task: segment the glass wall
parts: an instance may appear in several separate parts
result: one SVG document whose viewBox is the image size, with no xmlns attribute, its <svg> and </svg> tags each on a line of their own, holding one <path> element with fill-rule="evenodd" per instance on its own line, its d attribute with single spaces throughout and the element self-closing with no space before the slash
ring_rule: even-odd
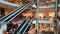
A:
<svg viewBox="0 0 60 34">
<path fill-rule="evenodd" d="M 37 28 L 36 26 L 37 30 L 37 33 L 40 34 L 40 33 L 43 34 L 57 34 L 57 1 L 55 0 L 37 0 L 37 6 L 36 4 L 37 8 L 36 6 L 37 9 L 36 13 L 37 13 L 36 17 L 38 14 L 37 21 L 37 26 L 36 24 Z"/>
</svg>

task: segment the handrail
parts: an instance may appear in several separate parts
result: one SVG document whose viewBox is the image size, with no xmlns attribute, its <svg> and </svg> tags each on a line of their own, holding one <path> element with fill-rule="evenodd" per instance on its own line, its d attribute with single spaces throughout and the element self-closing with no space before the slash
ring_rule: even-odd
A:
<svg viewBox="0 0 60 34">
<path fill-rule="evenodd" d="M 25 4 L 22 5 L 18 8 L 12 11 L 11 12 L 0 19 L 1 20 L 5 19 L 7 17 L 18 10 L 18 9 L 22 8 Z"/>
<path fill-rule="evenodd" d="M 32 4 L 26 4 L 25 6 L 18 10 L 14 13 L 12 14 L 8 17 L 1 21 L 1 25 L 4 25 L 4 22 L 6 24 L 16 17 L 16 16 L 20 14 Z"/>
<path fill-rule="evenodd" d="M 23 24 L 25 25 L 20 24 L 23 26 L 19 26 L 12 34 L 18 34 L 19 33 L 20 34 L 24 34 L 25 32 L 29 26 L 31 24 L 32 20 L 28 20 L 28 21 Z"/>
<path fill-rule="evenodd" d="M 16 34 L 23 29 L 26 24 L 28 23 L 29 19 L 27 20 L 20 25 L 12 34 Z"/>
<path fill-rule="evenodd" d="M 13 18 L 8 21 L 8 22 L 15 18 L 17 15 L 21 14 L 24 10 L 28 8 L 30 6 L 25 7 L 27 8 L 21 9 L 23 10 L 19 12 L 13 17 L 11 17 Z"/>
<path fill-rule="evenodd" d="M 14 13 L 9 16 L 2 21 L 5 21 L 6 20 L 15 14 L 19 11 L 23 9 L 26 5 L 23 7 L 22 7 Z"/>
<path fill-rule="evenodd" d="M 21 33 L 24 34 L 30 25 L 32 21 L 31 19 L 30 21 L 23 32 Z"/>
</svg>

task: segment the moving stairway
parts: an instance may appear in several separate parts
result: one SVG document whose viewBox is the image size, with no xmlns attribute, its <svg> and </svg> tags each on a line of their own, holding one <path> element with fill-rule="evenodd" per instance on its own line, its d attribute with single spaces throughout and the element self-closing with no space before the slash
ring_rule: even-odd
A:
<svg viewBox="0 0 60 34">
<path fill-rule="evenodd" d="M 31 23 L 33 21 L 29 19 L 27 20 L 25 20 L 15 31 L 11 34 L 24 34 L 27 29 Z"/>
<path fill-rule="evenodd" d="M 6 24 L 12 20 L 13 19 L 20 14 L 26 9 L 33 4 L 31 3 L 27 3 L 29 4 L 24 4 L 20 7 L 11 12 L 5 16 L 0 19 L 1 25 L 2 27 L 5 23 Z"/>
</svg>

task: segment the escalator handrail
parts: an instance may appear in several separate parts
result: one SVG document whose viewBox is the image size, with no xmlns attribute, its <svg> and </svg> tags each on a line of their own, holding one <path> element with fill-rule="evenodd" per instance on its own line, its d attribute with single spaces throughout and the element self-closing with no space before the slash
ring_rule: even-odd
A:
<svg viewBox="0 0 60 34">
<path fill-rule="evenodd" d="M 7 24 L 9 22 L 8 20 Z M 14 17 L 11 19 L 12 20 Z M 2 22 L 4 23 L 3 20 Z M 3 23 L 2 25 L 4 25 Z M 26 9 L 26 8 L 25 7 L 25 9 Z M 17 15 L 16 14 L 16 16 L 17 16 Z"/>
<path fill-rule="evenodd" d="M 24 34 L 24 33 L 29 26 L 31 24 L 32 20 L 29 20 L 21 30 L 22 31 L 20 31 L 16 34 L 21 33 L 19 34 Z"/>
<path fill-rule="evenodd" d="M 22 31 L 25 26 L 30 20 L 29 20 L 26 22 L 25 23 L 21 29 L 18 31 Z"/>
<path fill-rule="evenodd" d="M 3 22 L 12 16 L 18 12 L 17 10 L 16 12 L 12 14 L 8 17 L 1 21 L 3 21 Z M 26 5 L 23 7 L 24 8 Z M 21 10 L 21 9 L 20 8 L 20 10 Z"/>
<path fill-rule="evenodd" d="M 20 27 L 23 27 L 21 26 L 22 24 L 12 34 L 15 34 L 18 33 L 18 31 L 16 31 L 20 29 Z M 29 21 L 29 19 L 28 20 L 26 20 L 26 22 L 23 22 L 23 23 L 27 23 Z M 24 24 L 23 25 L 24 26 Z M 21 29 L 22 29 L 22 28 Z"/>
<path fill-rule="evenodd" d="M 23 33 L 26 27 L 27 27 L 29 22 L 30 22 L 30 20 L 25 24 L 24 25 L 21 29 L 21 30 L 18 31 L 22 34 L 22 31 Z"/>
<path fill-rule="evenodd" d="M 13 13 L 25 5 L 24 3 L 23 5 L 22 5 L 18 8 L 14 10 L 8 14 L 1 18 L 0 20 L 2 20 Z"/>
<path fill-rule="evenodd" d="M 24 34 L 27 29 L 33 20 L 29 20 L 31 21 L 29 22 L 27 27 L 25 29 L 23 33 Z"/>
<path fill-rule="evenodd" d="M 14 17 L 8 21 L 8 22 L 12 20 L 18 15 L 22 13 L 24 10 L 28 8 L 27 6 L 26 8 L 21 11 L 17 14 L 15 16 L 15 17 Z"/>
<path fill-rule="evenodd" d="M 7 22 L 6 23 L 6 24 L 14 18 L 22 12 L 19 12 L 18 14 Z M 23 9 L 23 10 L 27 9 L 30 5 L 28 7 L 27 5 L 25 9 Z M 2 25 L 4 25 L 3 23 Z"/>
<path fill-rule="evenodd" d="M 22 12 L 17 13 L 19 14 L 15 14 L 17 15 L 8 21 L 8 22 L 12 20 L 18 15 L 22 13 Z M 23 11 L 29 7 L 28 5 L 27 7 L 22 10 Z"/>
</svg>

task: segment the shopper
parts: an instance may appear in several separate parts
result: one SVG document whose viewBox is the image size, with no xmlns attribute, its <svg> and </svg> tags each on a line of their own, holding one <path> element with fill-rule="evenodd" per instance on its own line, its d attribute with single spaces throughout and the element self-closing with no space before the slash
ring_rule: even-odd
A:
<svg viewBox="0 0 60 34">
<path fill-rule="evenodd" d="M 16 22 L 12 22 L 8 24 L 7 25 L 7 31 L 8 33 L 11 29 L 14 30 L 18 27 L 18 24 Z"/>
</svg>

